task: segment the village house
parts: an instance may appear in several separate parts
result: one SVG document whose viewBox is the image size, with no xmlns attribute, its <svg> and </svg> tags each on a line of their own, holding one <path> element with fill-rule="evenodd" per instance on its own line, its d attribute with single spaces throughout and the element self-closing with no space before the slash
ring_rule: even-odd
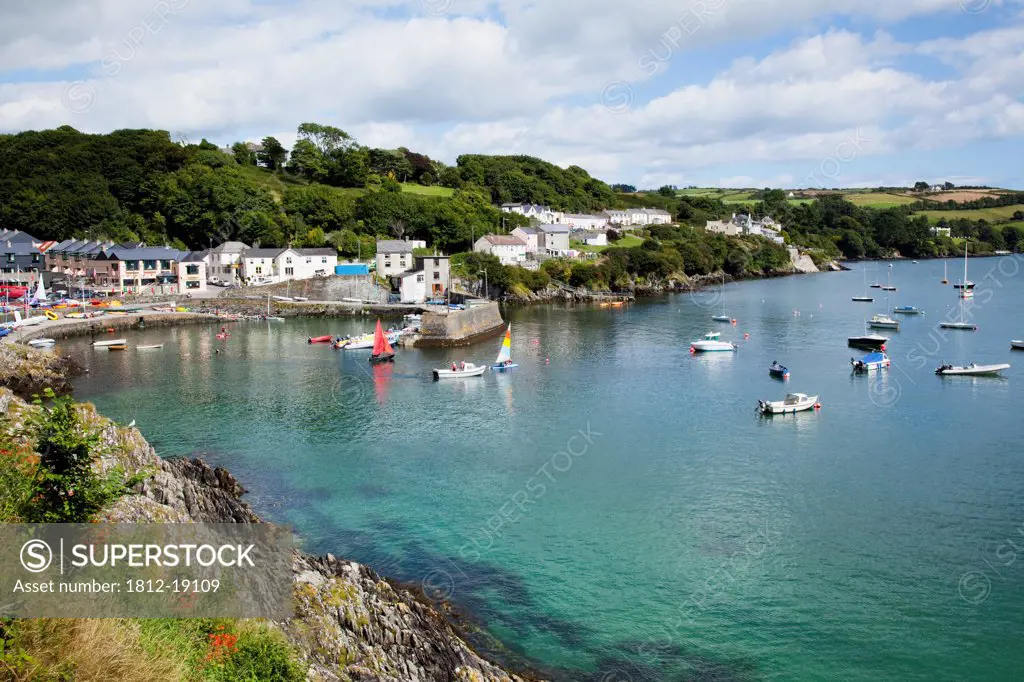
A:
<svg viewBox="0 0 1024 682">
<path fill-rule="evenodd" d="M 406 240 L 377 240 L 376 245 L 376 271 L 379 276 L 386 278 L 402 273 L 413 268 L 415 264 L 412 251 L 416 248 L 426 248 L 426 243 L 422 241 L 404 239 Z"/>
<path fill-rule="evenodd" d="M 421 303 L 428 299 L 436 299 L 443 298 L 447 293 L 450 276 L 450 260 L 448 256 L 438 255 L 417 256 L 412 269 L 397 276 L 400 303 Z"/>
<path fill-rule="evenodd" d="M 479 253 L 486 253 L 496 256 L 503 265 L 517 265 L 526 260 L 527 248 L 527 243 L 517 236 L 513 235 L 484 235 L 474 243 L 473 251 Z"/>
<path fill-rule="evenodd" d="M 207 278 L 205 254 L 201 252 L 191 252 L 177 264 L 178 293 L 186 294 L 206 292 L 207 288 Z"/>
<path fill-rule="evenodd" d="M 244 243 L 236 241 L 226 241 L 221 244 L 208 250 L 202 251 L 206 265 L 208 281 L 222 281 L 230 284 L 235 283 L 239 280 L 241 268 L 241 254 L 252 247 Z"/>
<path fill-rule="evenodd" d="M 559 222 L 575 229 L 590 230 L 594 230 L 605 227 L 608 223 L 608 218 L 602 215 L 578 214 L 565 214 Z"/>
<path fill-rule="evenodd" d="M 945 227 L 934 226 L 930 228 L 930 230 L 932 235 L 937 236 L 951 237 L 951 228 Z"/>
<path fill-rule="evenodd" d="M 560 222 L 563 214 L 557 211 L 553 211 L 549 206 L 529 203 L 504 203 L 501 207 L 502 212 L 516 213 L 536 221 L 541 224 L 546 224 Z"/>
<path fill-rule="evenodd" d="M 328 276 L 334 274 L 338 261 L 338 257 L 336 249 L 328 247 L 312 248 L 291 249 L 285 254 L 281 278 L 287 280 L 292 279 L 297 280 Z"/>
<path fill-rule="evenodd" d="M 14 230 L 2 229 L 0 233 L 0 272 L 8 273 L 25 272 L 34 272 L 46 270 L 45 252 L 56 244 L 52 242 L 41 242 L 25 232 Z"/>
<path fill-rule="evenodd" d="M 607 210 L 602 211 L 602 215 L 606 217 L 608 224 L 621 226 L 627 223 L 628 219 L 626 211 L 620 210 Z"/>
<path fill-rule="evenodd" d="M 603 231 L 583 231 L 581 232 L 573 233 L 572 237 L 586 245 L 591 246 L 608 246 L 607 232 Z"/>
<path fill-rule="evenodd" d="M 546 224 L 538 227 L 539 241 L 539 251 L 554 256 L 559 256 L 566 255 L 570 248 L 569 244 L 570 230 L 569 226 L 561 224 Z"/>
<path fill-rule="evenodd" d="M 512 230 L 511 235 L 517 237 L 525 243 L 527 253 L 537 253 L 540 249 L 540 233 L 538 229 L 533 227 L 518 227 Z"/>
<path fill-rule="evenodd" d="M 783 228 L 770 217 L 766 216 L 760 219 L 755 220 L 748 214 L 738 216 L 734 213 L 729 221 L 706 221 L 705 230 L 730 236 L 745 235 L 761 236 L 769 239 L 778 244 L 784 244 L 784 239 L 780 233 Z"/>
<path fill-rule="evenodd" d="M 286 255 L 291 253 L 291 249 L 281 248 L 250 248 L 242 252 L 239 259 L 241 280 L 248 285 L 281 281 L 283 275 Z"/>
<path fill-rule="evenodd" d="M 87 275 L 97 287 L 107 288 L 111 293 L 131 292 L 140 293 L 148 287 L 154 290 L 159 287 L 163 290 L 169 287 L 175 291 L 179 287 L 179 265 L 190 253 L 166 246 L 162 247 L 128 247 L 116 246 L 112 248 L 102 250 L 87 261 Z"/>
</svg>

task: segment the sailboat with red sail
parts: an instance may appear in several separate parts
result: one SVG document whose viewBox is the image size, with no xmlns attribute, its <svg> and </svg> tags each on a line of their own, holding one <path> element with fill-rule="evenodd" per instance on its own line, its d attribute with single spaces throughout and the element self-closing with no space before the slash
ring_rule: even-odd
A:
<svg viewBox="0 0 1024 682">
<path fill-rule="evenodd" d="M 374 345 L 369 360 L 370 363 L 375 364 L 386 362 L 392 362 L 394 357 L 394 351 L 383 332 L 380 320 L 378 319 L 376 325 L 374 336 Z"/>
</svg>

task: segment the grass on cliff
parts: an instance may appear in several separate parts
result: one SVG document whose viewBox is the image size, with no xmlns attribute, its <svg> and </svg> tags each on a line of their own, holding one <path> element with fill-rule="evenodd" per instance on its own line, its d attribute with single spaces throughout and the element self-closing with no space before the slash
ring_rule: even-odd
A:
<svg viewBox="0 0 1024 682">
<path fill-rule="evenodd" d="M 154 680 L 170 682 L 218 682 L 251 681 L 300 682 L 305 679 L 305 668 L 297 661 L 283 634 L 256 620 L 209 619 L 54 619 L 17 620 L 0 620 L 4 644 L 0 659 L 0 678 L 17 682 L 74 680 L 78 682 L 148 682 Z"/>
</svg>

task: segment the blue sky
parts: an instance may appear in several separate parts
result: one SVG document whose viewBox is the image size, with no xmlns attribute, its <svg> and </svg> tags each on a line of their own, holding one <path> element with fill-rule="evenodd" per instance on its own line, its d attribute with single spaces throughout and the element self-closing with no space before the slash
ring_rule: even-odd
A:
<svg viewBox="0 0 1024 682">
<path fill-rule="evenodd" d="M 83 131 L 103 132 L 128 126 L 167 129 L 175 137 L 224 143 L 272 134 L 289 145 L 299 122 L 313 120 L 340 126 L 368 145 L 412 148 L 452 164 L 460 153 L 529 153 L 563 165 L 577 164 L 610 182 L 715 186 L 867 186 L 911 183 L 917 180 L 1023 187 L 1024 180 L 1015 165 L 1024 139 L 1024 7 L 1019 0 L 768 0 L 358 0 L 232 0 L 202 4 L 195 0 L 57 0 L 58 7 L 36 3 L 5 9 L 0 29 L 0 133 L 69 124 Z"/>
</svg>

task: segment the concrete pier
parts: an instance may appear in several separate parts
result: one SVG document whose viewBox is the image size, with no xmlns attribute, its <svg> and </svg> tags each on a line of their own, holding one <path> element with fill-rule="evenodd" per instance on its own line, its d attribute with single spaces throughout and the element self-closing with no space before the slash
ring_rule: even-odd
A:
<svg viewBox="0 0 1024 682">
<path fill-rule="evenodd" d="M 422 313 L 421 330 L 411 343 L 416 347 L 446 347 L 465 346 L 499 335 L 506 325 L 502 318 L 497 303 L 487 302 L 477 305 L 467 306 L 466 310 L 432 310 Z"/>
</svg>

